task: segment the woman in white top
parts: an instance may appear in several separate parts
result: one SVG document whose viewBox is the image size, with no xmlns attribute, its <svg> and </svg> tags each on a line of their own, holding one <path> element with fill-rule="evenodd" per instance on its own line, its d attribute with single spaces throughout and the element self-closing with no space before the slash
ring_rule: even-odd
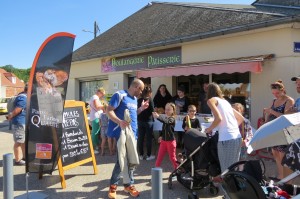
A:
<svg viewBox="0 0 300 199">
<path fill-rule="evenodd" d="M 99 119 L 100 115 L 103 111 L 104 107 L 103 103 L 101 101 L 105 94 L 105 89 L 101 87 L 96 91 L 95 95 L 92 96 L 89 103 L 90 105 L 90 121 L 92 121 L 92 131 L 91 135 L 94 151 L 95 155 L 99 153 L 98 148 L 99 142 L 98 135 L 100 131 Z"/>
<path fill-rule="evenodd" d="M 218 156 L 221 168 L 221 172 L 224 172 L 228 167 L 234 163 L 239 161 L 242 140 L 239 129 L 239 125 L 243 120 L 243 116 L 236 111 L 232 108 L 230 103 L 224 98 L 221 90 L 219 86 L 215 83 L 208 84 L 207 99 L 207 103 L 211 110 L 214 117 L 214 121 L 212 122 L 211 126 L 205 129 L 205 133 L 210 133 L 213 131 L 218 131 L 219 135 L 218 143 L 217 148 L 218 146 Z M 220 181 L 221 179 L 219 176 L 215 178 L 215 181 Z"/>
</svg>

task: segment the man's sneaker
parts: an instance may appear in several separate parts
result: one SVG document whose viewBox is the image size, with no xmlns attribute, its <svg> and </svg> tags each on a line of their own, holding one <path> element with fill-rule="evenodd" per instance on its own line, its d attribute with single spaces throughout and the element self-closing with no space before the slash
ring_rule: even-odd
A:
<svg viewBox="0 0 300 199">
<path fill-rule="evenodd" d="M 149 161 L 155 159 L 155 156 L 153 155 L 149 156 L 147 156 L 146 160 Z"/>
<path fill-rule="evenodd" d="M 25 165 L 27 163 L 25 161 L 21 159 L 20 161 L 16 162 L 15 161 L 15 165 L 20 166 L 21 165 Z"/>
<path fill-rule="evenodd" d="M 143 160 L 144 158 L 141 154 L 139 157 L 140 160 Z"/>
<path fill-rule="evenodd" d="M 116 197 L 116 195 L 117 185 L 110 185 L 110 186 L 108 194 L 108 198 L 113 199 L 117 198 Z"/>
<path fill-rule="evenodd" d="M 127 193 L 128 193 L 133 197 L 138 197 L 139 196 L 139 192 L 137 191 L 134 185 L 129 185 L 131 186 L 124 187 L 124 191 Z"/>
</svg>

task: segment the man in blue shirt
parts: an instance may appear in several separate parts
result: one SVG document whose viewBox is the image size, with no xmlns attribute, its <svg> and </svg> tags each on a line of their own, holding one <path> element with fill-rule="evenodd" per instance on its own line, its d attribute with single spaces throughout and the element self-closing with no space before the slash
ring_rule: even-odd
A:
<svg viewBox="0 0 300 199">
<path fill-rule="evenodd" d="M 138 79 L 134 79 L 130 86 L 128 90 L 121 90 L 116 92 L 112 97 L 107 108 L 107 113 L 110 119 L 108 126 L 108 134 L 107 132 L 108 137 L 113 138 L 119 139 L 122 128 L 123 130 L 127 126 L 131 125 L 135 138 L 137 138 L 137 115 L 144 110 L 149 106 L 149 101 L 143 101 L 141 107 L 137 109 L 137 97 L 141 94 L 144 89 L 144 83 Z M 121 171 L 118 156 L 117 157 L 117 161 L 114 168 L 110 181 L 110 186 L 109 190 L 108 197 L 112 199 L 116 198 L 116 191 L 118 183 L 120 179 L 120 175 Z M 128 173 L 123 173 L 123 179 L 124 191 L 128 193 L 134 197 L 139 197 L 139 192 L 135 188 L 133 184 L 134 182 L 133 175 L 133 171 L 131 168 Z M 124 114 L 125 108 L 129 110 L 131 121 L 130 123 L 124 120 Z M 131 181 L 129 182 L 124 182 L 125 177 Z"/>
<path fill-rule="evenodd" d="M 296 77 L 292 77 L 291 80 L 296 82 L 296 89 L 299 94 L 300 94 L 300 75 Z M 295 100 L 294 109 L 295 112 L 300 112 L 300 97 Z"/>
<path fill-rule="evenodd" d="M 7 119 L 12 121 L 13 129 L 14 145 L 13 150 L 14 148 L 15 161 L 15 165 L 25 165 L 25 161 L 23 160 L 25 157 L 25 119 L 26 113 L 27 93 L 27 85 L 26 85 L 23 92 L 19 93 L 14 102 L 14 109 L 8 114 Z"/>
</svg>

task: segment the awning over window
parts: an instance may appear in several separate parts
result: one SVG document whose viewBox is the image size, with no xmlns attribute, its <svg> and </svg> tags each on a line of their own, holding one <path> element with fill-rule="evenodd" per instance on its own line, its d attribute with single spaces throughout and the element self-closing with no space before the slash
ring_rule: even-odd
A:
<svg viewBox="0 0 300 199">
<path fill-rule="evenodd" d="M 240 73 L 251 72 L 258 73 L 262 72 L 262 62 L 266 59 L 270 59 L 274 57 L 274 54 L 263 55 L 247 57 L 243 57 L 223 60 L 219 60 L 206 62 L 202 62 L 186 64 L 179 65 L 171 67 L 163 68 L 149 69 L 137 71 L 137 78 L 156 77 L 160 77 L 181 76 L 198 75 L 202 74 L 206 75 L 214 73 L 214 74 L 229 73 L 233 73 L 237 72 Z"/>
</svg>

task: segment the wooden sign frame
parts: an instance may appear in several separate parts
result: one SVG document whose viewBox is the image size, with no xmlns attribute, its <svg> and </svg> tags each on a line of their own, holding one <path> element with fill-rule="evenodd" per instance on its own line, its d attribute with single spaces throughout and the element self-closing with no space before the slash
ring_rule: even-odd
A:
<svg viewBox="0 0 300 199">
<path fill-rule="evenodd" d="M 65 103 L 65 108 L 79 107 L 82 108 L 84 116 L 84 121 L 87 132 L 86 131 L 88 138 L 89 148 L 91 152 L 91 157 L 88 158 L 74 163 L 63 166 L 62 159 L 61 157 L 59 158 L 58 163 L 58 167 L 59 173 L 61 180 L 61 185 L 63 189 L 66 188 L 66 184 L 64 175 L 64 171 L 68 170 L 87 163 L 89 162 L 93 162 L 94 173 L 95 175 L 98 174 L 98 171 L 95 158 L 94 151 L 91 138 L 90 131 L 87 118 L 86 112 L 85 103 L 81 101 L 70 100 L 66 100 Z"/>
</svg>

